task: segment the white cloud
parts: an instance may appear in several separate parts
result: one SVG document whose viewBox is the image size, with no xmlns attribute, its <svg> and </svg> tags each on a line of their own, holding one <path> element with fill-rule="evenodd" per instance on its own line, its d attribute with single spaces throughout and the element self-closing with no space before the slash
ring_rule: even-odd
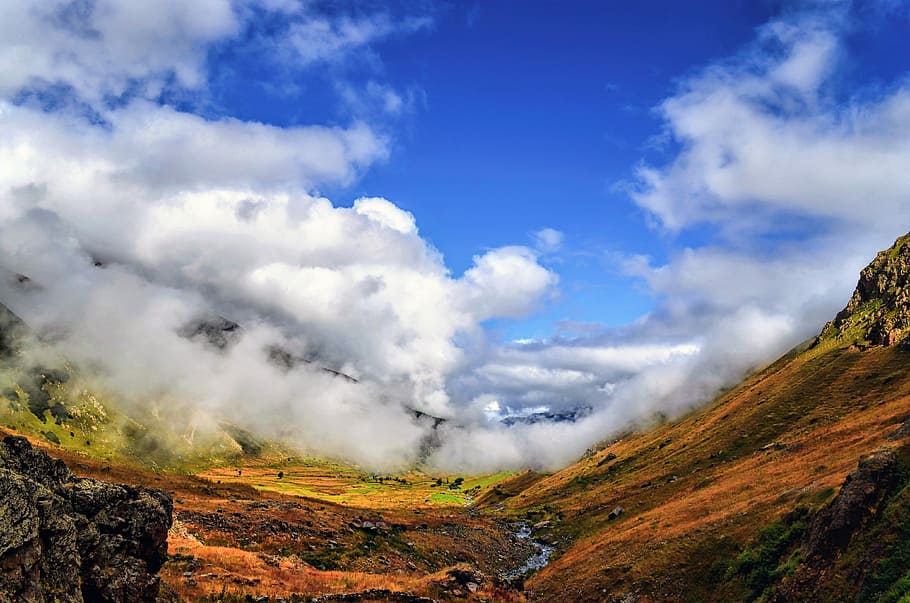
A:
<svg viewBox="0 0 910 603">
<path fill-rule="evenodd" d="M 358 213 L 363 215 L 380 224 L 398 231 L 404 234 L 417 234 L 417 229 L 415 219 L 411 213 L 402 210 L 384 198 L 360 198 L 355 201 L 354 210 Z"/>
<path fill-rule="evenodd" d="M 416 423 L 408 407 L 450 417 L 458 411 L 449 400 L 448 380 L 465 361 L 457 340 L 482 339 L 481 320 L 525 314 L 551 293 L 557 279 L 524 247 L 490 249 L 461 277 L 451 275 L 438 252 L 420 237 L 414 216 L 382 197 L 359 198 L 347 209 L 313 193 L 320 185 L 348 183 L 360 170 L 387 156 L 387 142 L 367 125 L 279 127 L 229 118 L 206 118 L 155 103 L 154 91 L 174 76 L 179 87 L 204 89 L 207 83 L 206 49 L 211 43 L 231 37 L 254 13 L 250 4 L 169 2 L 151 9 L 100 0 L 96 3 L 6 4 L 1 27 L 10 35 L 0 39 L 0 64 L 12 65 L 25 52 L 31 61 L 0 75 L 0 265 L 28 275 L 42 287 L 25 290 L 1 286 L 0 299 L 55 342 L 61 354 L 104 381 L 127 403 L 192 405 L 194 421 L 213 414 L 247 422 L 320 452 L 345 456 L 377 467 L 413 463 L 429 427 Z M 288 13 L 292 32 L 277 43 L 292 43 L 300 61 L 330 61 L 385 36 L 426 27 L 425 20 L 394 20 L 388 15 L 331 21 L 308 13 L 303 4 L 271 2 L 265 8 Z M 176 334 L 189 321 L 217 312 L 244 325 L 237 342 L 225 351 L 209 349 Z M 12 98 L 42 82 L 69 85 L 100 119 L 87 119 L 81 110 L 42 108 Z M 313 361 L 285 374 L 268 361 L 263 349 L 274 344 Z M 120 93 L 140 79 L 144 89 L 109 107 L 103 98 Z M 324 366 L 344 371 L 361 381 L 356 385 L 318 370 Z M 379 87 L 391 112 L 399 110 L 392 90 Z"/>
<path fill-rule="evenodd" d="M 428 16 L 415 16 L 396 21 L 387 13 L 378 13 L 368 17 L 360 18 L 345 17 L 333 19 L 311 16 L 291 25 L 288 34 L 288 39 L 295 52 L 294 59 L 300 63 L 305 64 L 336 59 L 354 50 L 397 33 L 410 33 L 429 27 L 433 22 Z"/>
<path fill-rule="evenodd" d="M 572 340 L 538 341 L 492 351 L 456 384 L 477 399 L 496 399 L 502 407 L 546 405 L 557 410 L 591 406 L 595 413 L 574 423 L 501 431 L 498 438 L 479 429 L 449 440 L 439 454 L 441 462 L 488 468 L 500 463 L 517 467 L 534 459 L 545 467 L 575 459 L 589 443 L 659 414 L 673 416 L 708 400 L 752 370 L 814 333 L 845 304 L 861 267 L 909 227 L 899 218 L 910 214 L 910 89 L 903 78 L 888 87 L 838 96 L 837 84 L 846 54 L 843 38 L 850 25 L 849 3 L 838 2 L 790 11 L 761 28 L 753 45 L 683 81 L 678 92 L 661 103 L 657 110 L 678 149 L 666 165 L 640 165 L 631 197 L 657 225 L 672 235 L 698 227 L 709 243 L 672 252 L 660 265 L 645 257 L 627 257 L 619 267 L 642 281 L 659 301 L 653 312 L 625 328 L 590 333 Z M 485 446 L 486 456 L 479 460 L 470 455 L 470 446 Z"/>
<path fill-rule="evenodd" d="M 239 23 L 229 0 L 201 0 L 188 3 L 177 0 L 165 0 L 151 4 L 124 0 L 97 0 L 93 2 L 58 0 L 39 2 L 28 0 L 11 0 L 0 7 L 0 96 L 8 97 L 36 84 L 44 83 L 69 85 L 83 98 L 92 103 L 100 101 L 107 94 L 118 96 L 137 80 L 153 92 L 162 87 L 171 74 L 185 87 L 198 88 L 205 83 L 205 46 L 238 32 Z"/>
<path fill-rule="evenodd" d="M 892 215 L 906 215 L 910 207 L 910 172 L 902 168 L 910 162 L 910 88 L 903 84 L 873 97 L 855 97 L 842 104 L 828 94 L 826 84 L 842 58 L 841 32 L 828 16 L 810 12 L 794 22 L 778 20 L 764 27 L 754 48 L 738 60 L 717 65 L 686 81 L 679 92 L 658 107 L 669 132 L 683 148 L 671 163 L 660 168 L 645 165 L 639 169 L 639 188 L 632 198 L 651 213 L 668 229 L 677 230 L 705 222 L 728 228 L 780 229 L 782 220 L 793 214 L 891 231 Z M 864 203 L 873 203 L 877 211 L 863 211 Z M 768 46 L 779 48 L 777 53 L 768 53 Z"/>
<path fill-rule="evenodd" d="M 367 167 L 387 157 L 389 143 L 366 122 L 282 128 L 228 118 L 205 118 L 155 104 L 156 90 L 171 85 L 205 91 L 207 48 L 250 26 L 252 3 L 167 3 L 152 9 L 100 0 L 94 4 L 12 2 L 0 8 L 0 127 L 0 265 L 31 275 L 44 289 L 0 289 L 0 298 L 59 344 L 59 350 L 136 403 L 190 400 L 198 412 L 232 417 L 322 451 L 381 467 L 412 463 L 429 429 L 406 411 L 410 406 L 455 419 L 443 428 L 435 463 L 474 470 L 535 465 L 550 467 L 573 460 L 591 443 L 656 414 L 683 412 L 814 331 L 845 301 L 860 266 L 906 226 L 897 223 L 910 207 L 910 89 L 898 81 L 891 89 L 839 101 L 828 91 L 843 58 L 842 21 L 823 10 L 789 14 L 763 27 L 753 47 L 688 79 L 658 110 L 680 150 L 667 165 L 642 165 L 632 198 L 664 229 L 675 232 L 705 226 L 711 244 L 682 249 L 660 265 L 645 257 L 628 258 L 621 267 L 660 299 L 653 313 L 620 330 L 597 330 L 574 339 L 529 340 L 499 347 L 484 339 L 484 321 L 526 316 L 555 294 L 558 278 L 537 257 L 560 250 L 563 233 L 547 228 L 532 234 L 535 249 L 512 245 L 488 250 L 462 275 L 451 275 L 441 255 L 420 235 L 415 217 L 383 197 L 359 198 L 348 209 L 316 194 L 321 185 L 348 183 Z M 259 5 L 288 17 L 275 54 L 300 65 L 336 65 L 354 52 L 368 60 L 373 42 L 428 26 L 422 18 L 319 16 L 304 3 L 273 0 Z M 240 340 L 226 351 L 210 350 L 175 334 L 187 321 L 215 311 L 244 324 Z M 507 428 L 487 420 L 493 413 L 541 408 L 593 410 L 575 423 Z M 49 111 L 12 97 L 44 84 L 66 84 L 98 114 L 95 120 L 70 107 Z M 263 348 L 274 343 L 317 362 L 286 373 L 264 360 Z M 401 95 L 381 83 L 365 90 L 391 114 L 401 110 Z M 359 378 L 357 386 L 317 370 L 323 364 Z M 138 85 L 122 103 L 109 105 L 101 99 Z"/>
<path fill-rule="evenodd" d="M 559 280 L 556 274 L 539 265 L 535 254 L 526 247 L 514 246 L 495 249 L 481 256 L 475 256 L 474 261 L 475 265 L 466 272 L 460 284 L 460 294 L 471 309 L 471 315 L 480 321 L 496 317 L 521 317 L 532 311 L 544 295 L 553 290 Z"/>
<path fill-rule="evenodd" d="M 557 251 L 561 248 L 564 236 L 563 232 L 550 228 L 544 228 L 532 234 L 534 242 L 535 248 L 542 253 L 552 253 Z"/>
</svg>

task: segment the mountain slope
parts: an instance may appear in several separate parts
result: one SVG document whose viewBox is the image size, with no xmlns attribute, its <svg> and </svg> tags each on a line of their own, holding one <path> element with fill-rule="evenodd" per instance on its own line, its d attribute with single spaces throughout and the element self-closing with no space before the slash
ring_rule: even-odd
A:
<svg viewBox="0 0 910 603">
<path fill-rule="evenodd" d="M 808 349 L 792 352 L 722 396 L 710 406 L 679 421 L 622 438 L 565 470 L 537 481 L 506 500 L 488 498 L 486 504 L 502 503 L 504 512 L 544 521 L 537 535 L 557 544 L 558 554 L 552 563 L 528 582 L 534 598 L 547 601 L 561 596 L 580 601 L 747 601 L 762 597 L 783 600 L 852 600 L 864 592 L 862 600 L 877 601 L 904 576 L 900 571 L 880 569 L 907 540 L 882 526 L 909 511 L 902 491 L 908 470 L 906 439 L 910 430 L 910 355 L 903 346 L 892 346 L 906 338 L 910 274 L 908 237 L 902 237 L 864 270 L 851 302 Z M 884 484 L 871 520 L 852 525 L 844 546 L 817 553 L 804 539 L 810 526 L 842 500 L 834 495 L 863 456 L 881 449 L 894 450 L 894 481 Z M 878 529 L 895 542 L 873 554 L 854 553 Z M 504 483 L 501 494 L 517 490 Z M 837 581 L 827 575 L 836 566 Z"/>
<path fill-rule="evenodd" d="M 511 532 L 517 519 L 533 526 L 533 538 L 556 547 L 551 563 L 524 582 L 530 601 L 827 601 L 900 602 L 910 595 L 910 348 L 910 236 L 906 235 L 864 269 L 852 299 L 815 340 L 781 358 L 695 413 L 646 431 L 626 434 L 552 476 L 526 472 L 507 479 L 495 475 L 480 489 L 471 510 L 409 480 L 356 476 L 346 481 L 337 469 L 312 471 L 281 449 L 263 450 L 256 437 L 228 425 L 229 437 L 207 445 L 202 464 L 171 446 L 174 442 L 133 419 L 104 415 L 74 428 L 70 426 L 93 399 L 73 395 L 82 389 L 76 379 L 47 371 L 25 374 L 15 365 L 17 322 L 12 316 L 0 324 L 6 351 L 9 385 L 2 396 L 9 428 L 33 433 L 47 441 L 59 439 L 79 471 L 173 488 L 178 528 L 170 533 L 174 554 L 163 570 L 165 581 L 186 597 L 201 597 L 230 578 L 232 596 L 310 594 L 374 589 L 411 590 L 433 597 L 522 600 L 520 582 L 491 576 L 520 565 L 532 546 Z M 169 456 L 181 471 L 209 469 L 202 478 L 160 472 Z M 157 472 L 129 465 L 139 456 Z M 466 584 L 484 585 L 475 594 Z M 368 493 L 352 500 L 354 489 Z M 471 576 L 463 585 L 453 576 Z M 188 448 L 200 449 L 199 437 Z"/>
</svg>

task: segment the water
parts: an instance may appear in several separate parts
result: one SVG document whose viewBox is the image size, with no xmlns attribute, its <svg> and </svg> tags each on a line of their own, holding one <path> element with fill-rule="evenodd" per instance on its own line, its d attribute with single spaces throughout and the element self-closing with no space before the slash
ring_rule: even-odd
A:
<svg viewBox="0 0 910 603">
<path fill-rule="evenodd" d="M 541 569 L 548 564 L 551 555 L 555 549 L 551 546 L 538 541 L 532 541 L 535 547 L 535 553 L 521 566 L 505 574 L 505 578 L 516 578 Z M 531 535 L 531 526 L 522 522 L 515 533 L 518 538 L 528 540 Z"/>
</svg>

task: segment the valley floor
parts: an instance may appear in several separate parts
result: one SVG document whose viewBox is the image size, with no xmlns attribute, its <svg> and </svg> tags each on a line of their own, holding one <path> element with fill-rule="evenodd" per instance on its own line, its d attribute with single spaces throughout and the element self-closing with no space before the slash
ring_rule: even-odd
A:
<svg viewBox="0 0 910 603">
<path fill-rule="evenodd" d="M 77 475 L 168 490 L 174 501 L 174 524 L 169 537 L 169 559 L 161 572 L 165 585 L 162 600 L 217 601 L 334 599 L 372 601 L 592 601 L 643 603 L 655 601 L 852 601 L 896 603 L 910 597 L 910 351 L 897 347 L 839 348 L 795 351 L 718 398 L 715 402 L 676 421 L 649 427 L 598 447 L 577 463 L 549 476 L 530 472 L 488 476 L 370 475 L 346 465 L 269 450 L 175 470 L 153 470 L 139 461 L 102 451 L 101 442 L 76 436 L 49 416 L 30 432 L 35 445 L 64 460 Z M 552 562 L 524 580 L 504 578 L 535 554 L 534 539 L 553 548 Z M 856 465 L 870 454 L 888 460 L 886 478 L 862 476 Z M 531 539 L 516 534 L 519 525 L 530 528 Z M 26 421 L 22 410 L 6 424 Z"/>
<path fill-rule="evenodd" d="M 291 462 L 250 463 L 238 469 L 211 469 L 199 475 L 152 471 L 139 466 L 106 461 L 33 439 L 33 444 L 65 462 L 76 475 L 167 490 L 174 500 L 174 524 L 169 535 L 169 559 L 161 571 L 164 584 L 162 599 L 222 601 L 297 597 L 309 601 L 312 596 L 337 593 L 402 592 L 437 599 L 524 601 L 519 582 L 509 582 L 499 577 L 523 565 L 534 552 L 534 544 L 516 536 L 513 523 L 467 509 L 465 490 L 476 492 L 504 476 L 469 479 L 458 490 L 436 485 L 436 479 L 417 473 L 392 478 L 366 478 L 347 467 L 324 462 L 295 465 Z M 7 428 L 0 428 L 0 436 L 16 434 Z"/>
</svg>

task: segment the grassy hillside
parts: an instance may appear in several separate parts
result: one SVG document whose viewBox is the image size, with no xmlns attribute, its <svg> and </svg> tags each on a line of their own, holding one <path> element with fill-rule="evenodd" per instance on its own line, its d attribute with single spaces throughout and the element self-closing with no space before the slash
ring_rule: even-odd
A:
<svg viewBox="0 0 910 603">
<path fill-rule="evenodd" d="M 831 499 L 862 455 L 883 447 L 900 448 L 904 438 L 888 438 L 910 414 L 910 353 L 894 346 L 865 349 L 829 346 L 787 356 L 718 399 L 712 405 L 677 422 L 623 438 L 586 459 L 555 474 L 539 479 L 513 496 L 483 501 L 503 505 L 507 514 L 550 520 L 538 534 L 558 544 L 559 554 L 550 565 L 528 582 L 536 600 L 570 596 L 572 600 L 711 601 L 757 600 L 768 586 L 795 570 L 796 559 L 779 558 L 795 542 L 801 527 L 792 527 Z M 750 578 L 748 556 L 763 547 L 776 554 L 764 553 L 763 563 L 775 563 L 763 580 Z M 616 507 L 623 507 L 618 517 L 609 516 Z"/>
</svg>

